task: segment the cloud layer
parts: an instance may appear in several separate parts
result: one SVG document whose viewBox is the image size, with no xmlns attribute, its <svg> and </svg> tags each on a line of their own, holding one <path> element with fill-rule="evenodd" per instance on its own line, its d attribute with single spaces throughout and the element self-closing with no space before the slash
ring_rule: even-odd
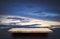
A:
<svg viewBox="0 0 60 39">
<path fill-rule="evenodd" d="M 41 25 L 45 26 L 56 25 L 60 25 L 60 22 L 48 21 L 37 19 L 26 17 L 22 16 L 10 15 L 0 15 L 0 26 L 1 24 L 4 25 L 25 25 L 23 26 L 27 25 L 31 25 L 32 26 L 34 25 L 43 26 Z"/>
</svg>

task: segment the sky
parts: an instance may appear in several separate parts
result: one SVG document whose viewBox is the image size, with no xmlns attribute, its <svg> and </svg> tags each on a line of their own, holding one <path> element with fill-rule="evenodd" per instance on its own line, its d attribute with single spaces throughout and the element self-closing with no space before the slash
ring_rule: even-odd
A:
<svg viewBox="0 0 60 39">
<path fill-rule="evenodd" d="M 60 0 L 0 0 L 0 15 L 12 15 L 23 16 L 32 18 L 36 19 L 40 19 L 42 20 L 51 21 L 60 22 Z"/>
<path fill-rule="evenodd" d="M 56 25 L 60 25 L 60 22 L 50 21 L 49 21 L 38 19 L 31 18 L 23 16 L 10 15 L 9 15 L 0 15 L 1 20 L 0 18 L 0 24 L 3 25 L 19 25 L 23 26 L 30 25 L 32 28 L 33 26 L 38 27 L 45 26 L 46 27 L 47 26 Z M 38 26 L 36 26 L 36 25 L 37 25 Z"/>
</svg>

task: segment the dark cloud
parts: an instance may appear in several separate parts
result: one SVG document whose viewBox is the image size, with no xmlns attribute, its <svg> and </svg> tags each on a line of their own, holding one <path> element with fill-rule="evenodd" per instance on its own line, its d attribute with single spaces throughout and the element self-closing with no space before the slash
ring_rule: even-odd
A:
<svg viewBox="0 0 60 39">
<path fill-rule="evenodd" d="M 15 17 L 7 17 L 7 19 L 19 20 L 23 22 L 29 22 L 29 19 L 25 18 Z"/>
<path fill-rule="evenodd" d="M 60 1 L 58 0 L 0 0 L 0 14 L 9 14 L 10 15 L 11 14 L 16 15 L 20 15 L 34 18 L 44 19 L 45 21 L 45 19 L 48 20 L 56 21 L 60 21 Z"/>
</svg>

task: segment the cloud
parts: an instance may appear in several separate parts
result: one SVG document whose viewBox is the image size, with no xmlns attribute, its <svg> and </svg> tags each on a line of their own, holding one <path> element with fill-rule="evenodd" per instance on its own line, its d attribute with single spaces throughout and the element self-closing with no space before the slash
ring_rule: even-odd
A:
<svg viewBox="0 0 60 39">
<path fill-rule="evenodd" d="M 32 20 L 29 18 L 20 16 L 10 15 L 0 15 L 1 20 L 0 18 L 0 24 L 7 25 L 21 25 L 25 23 L 29 24 L 28 25 L 33 23 L 28 23 Z"/>
<path fill-rule="evenodd" d="M 35 25 L 35 24 L 38 24 L 40 26 L 42 25 L 42 26 L 49 26 L 49 25 L 53 25 L 54 24 L 54 25 L 59 25 L 60 24 L 60 22 L 55 22 L 55 21 L 46 21 L 46 20 L 34 19 L 34 18 L 24 17 L 24 16 L 16 16 L 16 15 L 0 15 L 1 17 L 0 18 L 2 19 L 0 20 L 0 24 L 2 24 L 2 25 L 22 25 L 22 26 L 26 26 L 26 25 Z M 40 25 L 40 24 L 42 24 Z M 32 26 L 33 27 L 33 26 Z"/>
<path fill-rule="evenodd" d="M 59 21 L 60 23 L 60 14 L 55 13 L 51 12 L 52 13 L 48 12 L 30 12 L 26 14 L 26 17 L 29 17 L 39 19 L 52 21 Z"/>
</svg>

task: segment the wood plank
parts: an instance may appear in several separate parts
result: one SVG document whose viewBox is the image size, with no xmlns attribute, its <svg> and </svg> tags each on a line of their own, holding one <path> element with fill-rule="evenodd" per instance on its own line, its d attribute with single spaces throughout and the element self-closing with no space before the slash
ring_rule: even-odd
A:
<svg viewBox="0 0 60 39">
<path fill-rule="evenodd" d="M 13 33 L 49 33 L 54 32 L 48 28 L 12 28 L 8 30 L 8 32 Z"/>
</svg>

